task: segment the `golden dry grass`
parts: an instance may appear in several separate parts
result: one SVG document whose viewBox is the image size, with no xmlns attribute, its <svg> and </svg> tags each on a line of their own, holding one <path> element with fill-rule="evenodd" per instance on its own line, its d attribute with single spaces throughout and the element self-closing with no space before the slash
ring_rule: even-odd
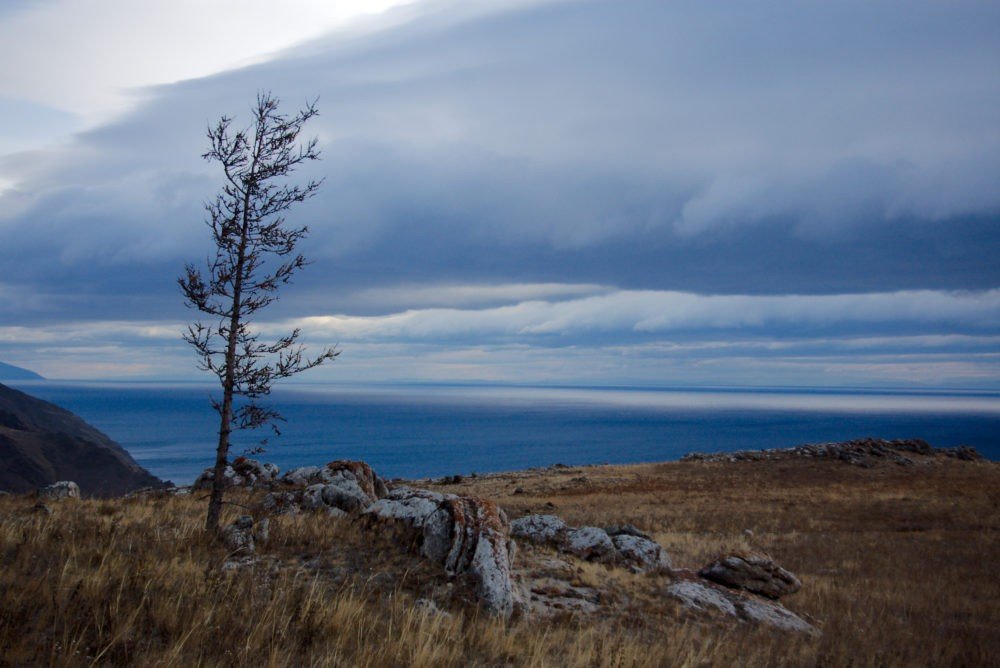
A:
<svg viewBox="0 0 1000 668">
<path fill-rule="evenodd" d="M 990 665 L 1000 653 L 1000 587 L 991 566 L 1000 554 L 1000 466 L 947 461 L 916 467 L 858 468 L 835 462 L 788 461 L 709 464 L 684 463 L 549 471 L 475 479 L 445 488 L 493 497 L 514 517 L 549 504 L 572 524 L 632 523 L 652 532 L 679 566 L 697 568 L 723 548 L 752 547 L 765 550 L 804 580 L 803 590 L 786 601 L 789 607 L 821 621 L 823 634 L 815 639 L 693 616 L 662 595 L 666 576 L 635 576 L 588 563 L 578 570 L 581 584 L 614 583 L 621 594 L 599 618 L 497 621 L 479 616 L 457 588 L 449 588 L 438 568 L 406 554 L 395 535 L 367 533 L 357 525 L 316 515 L 278 517 L 255 565 L 223 572 L 224 549 L 200 534 L 205 501 L 182 497 L 54 503 L 52 516 L 33 512 L 33 498 L 0 497 L 0 663 L 7 665 L 469 666 L 796 665 Z M 449 604 L 450 616 L 419 611 L 412 603 L 424 595 Z"/>
</svg>

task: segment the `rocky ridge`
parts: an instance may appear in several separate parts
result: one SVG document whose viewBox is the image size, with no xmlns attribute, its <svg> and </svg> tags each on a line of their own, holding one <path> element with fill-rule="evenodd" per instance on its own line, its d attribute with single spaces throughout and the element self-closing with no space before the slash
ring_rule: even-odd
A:
<svg viewBox="0 0 1000 668">
<path fill-rule="evenodd" d="M 224 472 L 229 485 L 259 491 L 252 515 L 243 515 L 223 530 L 223 537 L 232 557 L 223 566 L 227 571 L 254 564 L 257 548 L 266 544 L 270 522 L 287 513 L 325 513 L 334 521 L 353 521 L 366 532 L 393 533 L 392 543 L 440 567 L 446 580 L 464 587 L 487 613 L 497 616 L 605 615 L 628 602 L 611 577 L 606 583 L 583 584 L 579 577 L 584 563 L 619 569 L 635 578 L 649 577 L 651 586 L 661 587 L 659 597 L 674 599 L 693 614 L 767 625 L 778 630 L 815 633 L 815 626 L 776 600 L 797 591 L 802 582 L 762 553 L 723 555 L 697 572 L 673 568 L 668 554 L 649 534 L 632 525 L 573 527 L 554 514 L 530 514 L 512 521 L 498 505 L 486 499 L 386 483 L 366 463 L 336 460 L 322 467 L 301 467 L 281 474 L 277 467 L 238 457 Z M 211 484 L 212 471 L 205 471 L 194 487 L 201 489 Z M 437 601 L 425 599 L 426 605 L 439 606 Z"/>
<path fill-rule="evenodd" d="M 714 453 L 690 453 L 683 456 L 680 461 L 696 462 L 773 461 L 796 458 L 837 460 L 861 467 L 871 467 L 881 463 L 890 463 L 907 466 L 943 457 L 969 461 L 983 461 L 983 457 L 974 447 L 960 446 L 952 448 L 937 448 L 920 439 L 899 439 L 891 440 L 871 438 L 865 438 L 844 442 L 809 444 L 794 447 Z"/>
</svg>

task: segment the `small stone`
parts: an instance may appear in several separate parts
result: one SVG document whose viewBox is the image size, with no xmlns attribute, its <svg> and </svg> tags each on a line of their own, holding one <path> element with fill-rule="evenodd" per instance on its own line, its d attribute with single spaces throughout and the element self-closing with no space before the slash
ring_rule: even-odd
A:
<svg viewBox="0 0 1000 668">
<path fill-rule="evenodd" d="M 255 546 L 253 532 L 253 519 L 248 515 L 242 515 L 235 521 L 224 528 L 222 534 L 223 542 L 230 551 L 236 553 L 251 553 L 255 551 Z"/>
</svg>

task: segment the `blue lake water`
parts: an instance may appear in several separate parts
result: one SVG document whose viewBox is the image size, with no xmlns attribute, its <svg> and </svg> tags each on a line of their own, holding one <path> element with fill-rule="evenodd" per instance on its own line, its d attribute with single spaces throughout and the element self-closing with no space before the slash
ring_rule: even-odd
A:
<svg viewBox="0 0 1000 668">
<path fill-rule="evenodd" d="M 341 459 L 364 459 L 385 477 L 425 477 L 459 473 L 502 471 L 554 464 L 622 463 L 673 460 L 688 452 L 767 448 L 865 437 L 922 438 L 937 446 L 972 445 L 990 459 L 1000 459 L 1000 393 L 710 389 L 706 390 L 661 390 L 438 386 L 352 387 L 290 384 L 275 392 L 270 403 L 287 417 L 280 437 L 271 438 L 264 454 L 254 456 L 286 468 Z M 218 422 L 207 401 L 213 389 L 208 385 L 140 383 L 64 383 L 29 381 L 8 384 L 73 411 L 126 447 L 136 460 L 156 475 L 180 484 L 189 483 L 212 462 Z M 233 456 L 257 444 L 263 433 L 242 433 L 232 450 Z"/>
</svg>

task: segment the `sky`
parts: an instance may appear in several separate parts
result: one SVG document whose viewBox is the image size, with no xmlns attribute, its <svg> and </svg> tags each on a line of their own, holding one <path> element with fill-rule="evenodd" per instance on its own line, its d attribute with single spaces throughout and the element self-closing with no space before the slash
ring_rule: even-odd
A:
<svg viewBox="0 0 1000 668">
<path fill-rule="evenodd" d="M 231 1 L 0 0 L 0 359 L 58 379 L 200 379 L 195 357 L 179 336 L 196 314 L 185 308 L 175 282 L 186 262 L 201 262 L 212 251 L 203 206 L 220 187 L 219 167 L 203 160 L 206 127 L 225 113 L 244 123 L 258 91 L 272 91 L 290 114 L 317 97 L 320 114 L 304 131 L 318 139 L 324 158 L 297 173 L 295 179 L 326 178 L 318 196 L 290 211 L 289 222 L 311 229 L 301 248 L 311 263 L 254 324 L 270 337 L 299 326 L 308 346 L 338 345 L 341 358 L 300 378 L 317 382 L 468 382 L 636 386 L 821 386 L 1000 389 L 1000 6 L 996 2 L 903 0 L 706 2 L 647 0 L 357 0 Z"/>
</svg>

